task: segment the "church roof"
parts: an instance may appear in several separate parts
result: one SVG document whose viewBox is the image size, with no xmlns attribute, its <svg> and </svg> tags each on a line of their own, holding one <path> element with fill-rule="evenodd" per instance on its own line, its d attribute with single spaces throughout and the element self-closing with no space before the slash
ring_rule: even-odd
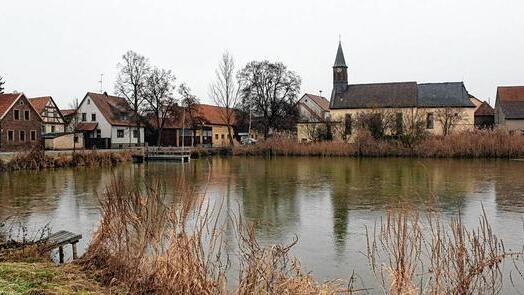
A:
<svg viewBox="0 0 524 295">
<path fill-rule="evenodd" d="M 476 107 L 469 98 L 469 95 L 463 83 L 461 82 L 447 82 L 445 83 L 428 83 L 418 84 L 418 100 L 417 105 L 420 107 Z"/>
<path fill-rule="evenodd" d="M 341 44 L 341 42 L 339 42 L 338 50 L 337 51 L 336 58 L 334 63 L 334 67 L 347 67 L 346 64 L 343 51 Z"/>
<path fill-rule="evenodd" d="M 417 102 L 417 95 L 418 91 L 416 82 L 397 82 L 393 83 L 358 84 L 349 84 L 345 92 L 336 93 L 331 102 L 330 109 L 347 109 L 370 108 L 394 108 L 415 107 Z"/>
</svg>

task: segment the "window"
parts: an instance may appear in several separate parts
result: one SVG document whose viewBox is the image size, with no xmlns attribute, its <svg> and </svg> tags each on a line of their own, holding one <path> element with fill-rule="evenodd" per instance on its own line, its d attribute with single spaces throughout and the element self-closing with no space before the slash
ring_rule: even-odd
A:
<svg viewBox="0 0 524 295">
<path fill-rule="evenodd" d="M 21 142 L 25 142 L 26 140 L 26 136 L 25 131 L 21 130 L 20 130 L 19 134 L 20 140 Z"/>
<path fill-rule="evenodd" d="M 29 110 L 25 110 L 24 113 L 24 120 L 30 120 L 30 114 Z"/>
<path fill-rule="evenodd" d="M 36 141 L 36 130 L 31 130 L 30 133 L 30 140 L 32 141 Z"/>
<path fill-rule="evenodd" d="M 51 133 L 55 133 L 55 126 L 53 126 L 55 125 L 51 126 Z"/>
<path fill-rule="evenodd" d="M 396 113 L 396 117 L 395 124 L 396 133 L 397 135 L 401 135 L 403 132 L 403 114 L 401 113 Z"/>
<path fill-rule="evenodd" d="M 74 143 L 78 143 L 79 142 L 79 138 L 76 134 L 74 137 Z"/>
<path fill-rule="evenodd" d="M 87 114 L 85 113 L 80 114 L 82 115 L 81 121 L 82 120 L 83 122 L 87 121 Z"/>
<path fill-rule="evenodd" d="M 221 138 L 223 141 L 224 137 L 224 134 L 221 134 Z"/>
<path fill-rule="evenodd" d="M 96 114 L 94 113 L 92 114 L 91 115 L 91 121 L 96 121 Z"/>
<path fill-rule="evenodd" d="M 8 141 L 13 141 L 14 139 L 14 131 L 12 130 L 8 130 Z"/>
<path fill-rule="evenodd" d="M 13 115 L 14 113 L 14 120 L 20 120 L 20 111 L 15 109 Z"/>
<path fill-rule="evenodd" d="M 217 134 L 215 134 L 215 139 L 218 140 L 219 139 L 219 135 Z"/>
<path fill-rule="evenodd" d="M 433 129 L 434 127 L 434 115 L 433 113 L 429 113 L 427 114 L 426 125 L 426 129 Z"/>
<path fill-rule="evenodd" d="M 123 112 L 122 112 L 119 114 L 120 120 L 124 121 L 128 120 L 128 116 L 127 113 Z"/>
<path fill-rule="evenodd" d="M 102 130 L 98 129 L 96 131 L 96 138 L 101 138 L 101 131 Z"/>
<path fill-rule="evenodd" d="M 87 102 L 87 104 L 90 104 L 90 99 L 88 97 Z"/>
<path fill-rule="evenodd" d="M 117 132 L 117 138 L 123 138 L 124 136 L 124 130 L 122 129 L 118 129 Z"/>
<path fill-rule="evenodd" d="M 24 101 L 22 100 L 20 100 L 19 103 L 19 105 L 24 105 Z"/>
<path fill-rule="evenodd" d="M 345 117 L 344 124 L 345 122 L 344 130 L 344 134 L 347 135 L 351 135 L 352 133 L 352 125 L 351 114 L 346 114 Z"/>
<path fill-rule="evenodd" d="M 139 130 L 135 129 L 133 131 L 133 138 L 138 138 Z"/>
</svg>

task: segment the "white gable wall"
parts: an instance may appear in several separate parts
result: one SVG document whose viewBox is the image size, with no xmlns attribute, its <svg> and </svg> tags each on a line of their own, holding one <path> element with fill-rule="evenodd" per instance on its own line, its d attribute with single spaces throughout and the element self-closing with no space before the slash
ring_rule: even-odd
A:
<svg viewBox="0 0 524 295">
<path fill-rule="evenodd" d="M 112 138 L 112 126 L 103 115 L 88 95 L 81 103 L 78 110 L 78 123 L 90 122 L 88 123 L 94 122 L 98 123 L 97 129 L 101 129 L 101 138 Z M 82 113 L 86 113 L 86 121 L 82 121 Z M 92 121 L 91 118 L 93 113 L 96 114 L 96 121 Z"/>
</svg>

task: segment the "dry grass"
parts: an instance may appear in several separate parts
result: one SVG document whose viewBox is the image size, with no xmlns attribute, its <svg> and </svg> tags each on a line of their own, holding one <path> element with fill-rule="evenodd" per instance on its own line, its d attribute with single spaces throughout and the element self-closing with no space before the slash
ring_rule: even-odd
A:
<svg viewBox="0 0 524 295">
<path fill-rule="evenodd" d="M 442 157 L 465 158 L 513 158 L 524 157 L 524 136 L 512 135 L 502 130 L 476 130 L 469 132 L 456 133 L 448 136 L 430 136 L 416 143 L 408 145 L 398 140 L 379 140 L 372 137 L 369 133 L 359 132 L 352 143 L 337 141 L 328 141 L 300 144 L 293 138 L 276 137 L 259 143 L 255 145 L 234 147 L 233 155 L 270 155 L 293 156 L 342 156 L 365 157 Z"/>
<path fill-rule="evenodd" d="M 29 151 L 17 154 L 15 157 L 8 161 L 4 161 L 0 160 L 0 172 L 5 171 L 30 170 L 38 170 L 50 168 L 76 167 L 79 166 L 112 166 L 118 163 L 131 160 L 131 153 L 127 151 L 117 152 L 98 152 L 94 150 L 88 151 L 77 152 L 71 155 L 50 156 L 45 154 L 44 150 L 39 148 L 35 148 Z"/>
<path fill-rule="evenodd" d="M 367 230 L 368 258 L 374 274 L 382 286 L 385 293 L 394 294 L 497 294 L 502 291 L 503 280 L 502 263 L 508 260 L 515 262 L 523 254 L 519 252 L 509 252 L 505 250 L 503 244 L 492 231 L 485 212 L 479 219 L 478 229 L 469 230 L 463 225 L 460 217 L 452 219 L 449 224 L 444 224 L 438 215 L 430 214 L 426 216 L 426 222 L 422 222 L 418 214 L 408 211 L 389 212 L 384 221 L 371 232 Z"/>
<path fill-rule="evenodd" d="M 302 273 L 296 263 L 292 263 L 288 253 L 290 246 L 261 247 L 256 241 L 252 227 L 246 225 L 238 219 L 235 223 L 239 236 L 239 245 L 241 250 L 239 280 L 238 287 L 232 288 L 228 285 L 225 273 L 229 265 L 229 259 L 223 252 L 223 229 L 219 222 L 220 206 L 212 208 L 180 182 L 180 194 L 168 199 L 157 182 L 143 189 L 127 187 L 119 181 L 114 181 L 106 190 L 102 199 L 102 220 L 89 248 L 81 263 L 86 271 L 96 273 L 98 279 L 106 285 L 121 286 L 131 293 L 138 294 L 152 293 L 158 294 L 332 294 L 336 291 L 333 285 L 319 285 L 309 276 Z"/>
</svg>

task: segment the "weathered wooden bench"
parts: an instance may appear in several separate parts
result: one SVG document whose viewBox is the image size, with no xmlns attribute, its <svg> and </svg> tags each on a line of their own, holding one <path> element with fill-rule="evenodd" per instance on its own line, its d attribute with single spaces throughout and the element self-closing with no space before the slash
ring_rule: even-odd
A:
<svg viewBox="0 0 524 295">
<path fill-rule="evenodd" d="M 52 234 L 48 237 L 38 242 L 44 243 L 48 247 L 51 249 L 59 248 L 59 262 L 64 264 L 64 251 L 63 247 L 69 243 L 72 247 L 73 260 L 78 258 L 77 251 L 77 244 L 82 237 L 82 234 L 77 234 L 67 231 L 63 230 Z"/>
</svg>

